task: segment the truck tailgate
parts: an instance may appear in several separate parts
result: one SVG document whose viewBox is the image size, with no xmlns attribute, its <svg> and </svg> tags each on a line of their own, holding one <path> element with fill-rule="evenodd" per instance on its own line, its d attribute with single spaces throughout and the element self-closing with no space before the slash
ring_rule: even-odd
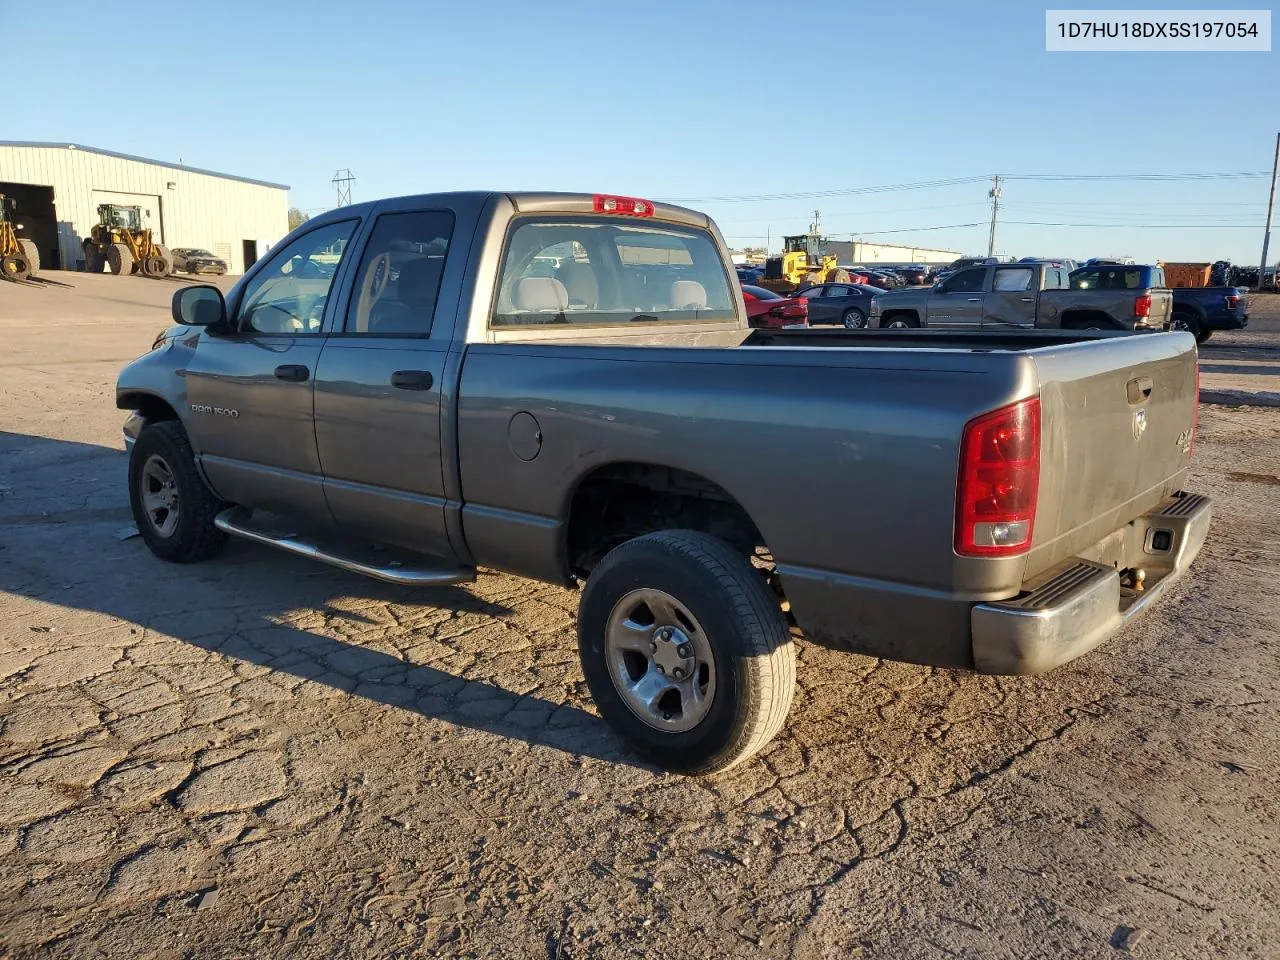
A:
<svg viewBox="0 0 1280 960">
<path fill-rule="evenodd" d="M 1197 399 L 1197 352 L 1194 339 L 1186 333 L 1109 337 L 1105 349 L 1081 345 L 1033 353 L 1040 384 L 1042 420 L 1042 463 L 1040 492 L 1027 575 L 1032 576 L 1092 545 L 1179 491 L 1188 466 Z"/>
</svg>

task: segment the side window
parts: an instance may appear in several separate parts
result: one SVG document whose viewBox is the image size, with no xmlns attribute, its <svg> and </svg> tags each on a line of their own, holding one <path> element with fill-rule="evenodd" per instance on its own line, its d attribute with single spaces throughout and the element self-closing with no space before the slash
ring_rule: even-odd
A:
<svg viewBox="0 0 1280 960">
<path fill-rule="evenodd" d="M 1021 292 L 1030 290 L 1033 278 L 1033 269 L 1020 267 L 1018 268 L 998 268 L 995 272 L 993 290 L 999 292 Z"/>
<path fill-rule="evenodd" d="M 352 220 L 327 225 L 301 236 L 274 254 L 266 265 L 248 284 L 241 299 L 238 324 L 241 332 L 296 335 L 318 334 L 330 288 L 348 242 L 359 221 Z"/>
<path fill-rule="evenodd" d="M 827 287 L 824 296 L 833 298 L 838 297 L 847 297 L 852 295 L 852 291 L 846 286 L 839 285 Z"/>
<path fill-rule="evenodd" d="M 981 291 L 985 277 L 986 272 L 985 268 L 975 268 L 960 271 L 946 280 L 943 285 L 943 292 L 957 293 L 962 292 L 976 292 Z"/>
<path fill-rule="evenodd" d="M 1071 289 L 1081 290 L 1100 289 L 1101 271 L 1094 269 L 1092 270 L 1084 270 L 1074 273 L 1070 278 L 1070 285 Z"/>
<path fill-rule="evenodd" d="M 798 294 L 798 296 L 807 299 L 812 299 L 822 296 L 825 288 L 820 286 L 814 286 L 806 289 Z"/>
<path fill-rule="evenodd" d="M 454 223 L 453 215 L 443 210 L 384 214 L 377 218 L 357 271 L 353 297 L 344 326 L 345 333 L 414 336 L 425 336 L 430 333 L 447 250 Z"/>
</svg>

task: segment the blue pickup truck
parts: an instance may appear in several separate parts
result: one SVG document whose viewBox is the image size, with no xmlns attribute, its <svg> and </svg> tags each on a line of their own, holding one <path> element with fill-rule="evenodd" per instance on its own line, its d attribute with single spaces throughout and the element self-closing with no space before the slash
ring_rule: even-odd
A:
<svg viewBox="0 0 1280 960">
<path fill-rule="evenodd" d="M 1246 328 L 1248 320 L 1248 301 L 1246 289 L 1229 286 L 1210 287 L 1185 287 L 1173 288 L 1172 328 L 1193 333 L 1200 344 L 1206 342 L 1215 330 L 1229 330 Z"/>
</svg>

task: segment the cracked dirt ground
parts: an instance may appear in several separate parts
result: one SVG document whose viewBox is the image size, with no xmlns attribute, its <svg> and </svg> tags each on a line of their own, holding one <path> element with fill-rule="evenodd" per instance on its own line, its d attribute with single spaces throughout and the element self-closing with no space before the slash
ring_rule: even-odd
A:
<svg viewBox="0 0 1280 960">
<path fill-rule="evenodd" d="M 1108 646 L 1044 678 L 1000 679 L 901 665 L 801 646 L 797 702 L 784 733 L 754 762 L 708 782 L 662 775 L 633 762 L 595 716 L 576 664 L 573 592 L 490 573 L 466 588 L 404 591 L 242 544 L 205 566 L 173 567 L 152 558 L 138 539 L 117 539 L 129 520 L 113 376 L 164 325 L 169 284 L 72 275 L 73 288 L 0 289 L 0 828 L 0 957 L 746 956 L 845 957 L 1275 957 L 1280 936 L 1280 742 L 1276 701 L 1280 685 L 1280 410 L 1203 408 L 1192 487 L 1216 498 L 1215 528 L 1192 577 Z M 1214 341 L 1280 349 L 1280 334 L 1249 333 Z"/>
</svg>

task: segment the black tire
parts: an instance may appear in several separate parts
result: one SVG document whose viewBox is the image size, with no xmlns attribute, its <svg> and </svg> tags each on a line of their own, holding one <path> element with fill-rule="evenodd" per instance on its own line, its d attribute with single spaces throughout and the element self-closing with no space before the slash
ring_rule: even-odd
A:
<svg viewBox="0 0 1280 960">
<path fill-rule="evenodd" d="M 116 243 L 109 246 L 107 253 L 107 261 L 110 271 L 114 275 L 130 275 L 134 270 L 135 262 L 129 247 L 124 244 Z"/>
<path fill-rule="evenodd" d="M 85 272 L 99 274 L 103 271 L 105 261 L 95 244 L 90 240 L 86 239 L 83 244 L 83 248 L 85 261 Z"/>
<path fill-rule="evenodd" d="M 1199 341 L 1201 328 L 1198 315 L 1185 311 L 1180 311 L 1173 314 L 1170 326 L 1172 330 L 1189 332 L 1195 336 Z"/>
<path fill-rule="evenodd" d="M 1211 338 L 1213 331 L 1206 329 L 1200 329 L 1195 334 L 1197 342 L 1200 344 L 1204 344 Z"/>
<path fill-rule="evenodd" d="M 915 328 L 919 327 L 919 321 L 915 316 L 907 314 L 898 314 L 882 319 L 881 324 L 881 328 L 886 329 L 896 329 Z"/>
<path fill-rule="evenodd" d="M 216 497 L 198 474 L 191 446 L 182 425 L 175 420 L 146 425 L 139 435 L 130 456 L 128 475 L 130 503 L 135 523 L 144 541 L 153 554 L 167 561 L 181 563 L 197 562 L 211 558 L 223 548 L 228 537 L 214 525 L 214 517 L 228 505 Z M 163 533 L 142 502 L 146 467 L 157 458 L 166 466 L 173 480 L 177 518 L 171 531 Z"/>
<path fill-rule="evenodd" d="M 34 275 L 39 271 L 41 263 L 38 247 L 35 242 L 29 239 L 20 239 L 18 242 L 30 266 L 30 274 Z"/>
<path fill-rule="evenodd" d="M 16 282 L 24 281 L 29 277 L 31 272 L 29 262 L 22 253 L 6 255 L 0 259 L 0 274 L 5 279 Z"/>
<path fill-rule="evenodd" d="M 776 735 L 785 721 L 794 692 L 795 652 L 776 596 L 747 558 L 719 539 L 698 531 L 672 530 L 648 534 L 623 543 L 607 554 L 588 578 L 579 610 L 579 650 L 588 686 L 603 718 L 629 746 L 664 769 L 698 776 L 724 770 L 750 757 Z M 677 733 L 658 729 L 641 719 L 624 701 L 610 673 L 606 643 L 607 623 L 622 598 L 641 588 L 662 591 L 683 605 L 703 628 L 715 672 L 715 691 L 705 716 L 691 729 Z"/>
<path fill-rule="evenodd" d="M 173 273 L 173 257 L 170 251 L 164 246 L 160 244 L 154 244 L 154 256 L 159 257 L 163 262 L 163 272 L 158 276 L 167 276 Z"/>
<path fill-rule="evenodd" d="M 858 308 L 848 308 L 842 316 L 842 323 L 845 328 L 850 329 L 860 329 L 866 326 L 867 319 L 865 314 Z"/>
</svg>

